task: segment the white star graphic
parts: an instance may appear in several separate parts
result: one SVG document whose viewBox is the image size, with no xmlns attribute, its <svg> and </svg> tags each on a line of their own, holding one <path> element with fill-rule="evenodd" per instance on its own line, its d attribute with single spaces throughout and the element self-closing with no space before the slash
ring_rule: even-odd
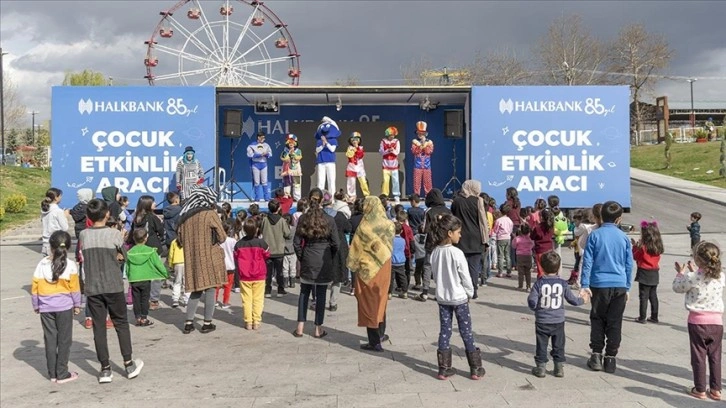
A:
<svg viewBox="0 0 726 408">
<path fill-rule="evenodd" d="M 505 135 L 509 132 L 509 130 L 508 126 L 506 126 L 502 128 L 502 132 L 504 136 Z"/>
<path fill-rule="evenodd" d="M 85 136 L 89 131 L 87 127 L 85 127 L 81 129 L 82 135 L 83 136 Z"/>
</svg>

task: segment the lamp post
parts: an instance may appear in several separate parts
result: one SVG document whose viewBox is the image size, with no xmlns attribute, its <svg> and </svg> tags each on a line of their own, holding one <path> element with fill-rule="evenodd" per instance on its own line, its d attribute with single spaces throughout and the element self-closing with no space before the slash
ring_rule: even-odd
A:
<svg viewBox="0 0 726 408">
<path fill-rule="evenodd" d="M 2 146 L 2 164 L 4 165 L 6 162 L 5 140 L 4 127 L 4 88 L 3 65 L 3 56 L 7 54 L 7 53 L 2 52 L 2 48 L 0 46 L 0 134 Z"/>
<path fill-rule="evenodd" d="M 690 120 L 691 127 L 695 127 L 695 115 L 694 104 L 693 87 L 693 83 L 698 79 L 696 78 L 692 78 L 687 80 L 690 84 L 690 103 L 691 107 Z"/>
<path fill-rule="evenodd" d="M 40 113 L 36 111 L 32 111 L 28 113 L 31 114 L 32 118 L 32 124 L 31 122 L 32 130 L 31 128 L 32 132 L 31 146 L 34 146 L 35 144 L 35 116 Z"/>
</svg>

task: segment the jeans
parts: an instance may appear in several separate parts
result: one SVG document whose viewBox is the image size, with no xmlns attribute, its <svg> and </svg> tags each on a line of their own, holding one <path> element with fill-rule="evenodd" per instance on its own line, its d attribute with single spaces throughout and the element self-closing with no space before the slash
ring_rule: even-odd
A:
<svg viewBox="0 0 726 408">
<path fill-rule="evenodd" d="M 295 278 L 297 274 L 296 270 L 297 268 L 297 258 L 295 254 L 288 254 L 283 257 L 283 261 L 282 272 L 284 278 Z"/>
<path fill-rule="evenodd" d="M 394 283 L 394 279 L 396 284 L 402 293 L 407 293 L 408 289 L 408 282 L 406 278 L 405 265 L 392 265 L 391 281 L 391 285 L 389 287 L 389 294 L 393 293 Z"/>
<path fill-rule="evenodd" d="M 163 280 L 153 280 L 151 281 L 150 282 L 150 301 L 158 302 L 160 298 L 161 291 Z"/>
<path fill-rule="evenodd" d="M 483 282 L 486 283 L 490 276 L 491 272 L 491 260 L 490 253 L 489 249 L 485 249 L 485 250 L 482 256 L 482 268 Z"/>
<path fill-rule="evenodd" d="M 331 307 L 333 306 L 337 306 L 337 300 L 339 296 L 341 289 L 342 284 L 340 282 L 336 283 L 333 283 L 329 285 L 330 295 L 329 303 Z"/>
<path fill-rule="evenodd" d="M 315 325 L 320 326 L 324 323 L 327 289 L 328 285 L 322 284 L 311 284 L 301 283 L 300 288 L 300 294 L 298 304 L 298 315 L 297 322 L 305 322 L 307 318 L 308 303 L 311 292 L 315 292 Z"/>
<path fill-rule="evenodd" d="M 400 196 L 399 169 L 392 170 L 382 169 L 382 194 L 389 196 L 389 189 L 390 187 L 391 195 L 395 198 L 401 197 Z"/>
<path fill-rule="evenodd" d="M 277 257 L 268 259 L 267 266 L 266 285 L 265 290 L 265 294 L 270 294 L 272 290 L 272 280 L 274 276 L 278 289 L 278 293 L 283 292 L 285 287 L 284 283 L 283 272 L 283 263 L 284 257 Z"/>
<path fill-rule="evenodd" d="M 428 294 L 431 278 L 432 280 L 431 253 L 426 253 L 424 260 L 422 279 L 422 294 Z"/>
<path fill-rule="evenodd" d="M 211 322 L 213 318 L 215 307 L 215 288 L 209 288 L 202 291 L 197 291 L 190 294 L 186 312 L 186 321 L 193 321 L 200 298 L 204 293 L 204 322 Z"/>
<path fill-rule="evenodd" d="M 474 290 L 474 297 L 478 297 L 478 293 L 479 279 L 481 274 L 482 268 L 482 257 L 481 253 L 476 253 L 472 254 L 464 254 L 467 262 L 469 274 L 471 278 Z"/>
<path fill-rule="evenodd" d="M 419 259 L 415 259 L 414 280 L 414 284 L 419 287 L 422 283 L 423 272 L 424 266 L 424 262 L 425 258 L 421 258 Z"/>
<path fill-rule="evenodd" d="M 177 302 L 180 300 L 184 286 L 184 264 L 183 263 L 174 265 L 175 277 L 172 290 L 172 301 Z M 188 296 L 185 294 L 183 298 L 185 302 L 188 300 Z"/>
<path fill-rule="evenodd" d="M 535 363 L 540 364 L 548 363 L 547 352 L 548 344 L 551 338 L 552 348 L 551 355 L 555 363 L 561 363 L 565 362 L 565 344 L 566 340 L 564 327 L 565 323 L 560 323 L 547 324 L 543 323 L 535 323 L 536 339 Z"/>
<path fill-rule="evenodd" d="M 133 282 L 130 284 L 132 288 L 133 309 L 135 318 L 137 319 L 144 319 L 148 316 L 149 310 L 150 293 L 152 285 L 152 281 L 141 281 L 139 282 Z"/>
<path fill-rule="evenodd" d="M 241 296 L 243 307 L 243 314 L 244 322 L 250 324 L 260 323 L 262 318 L 262 313 L 264 305 L 264 295 L 265 281 L 241 281 Z"/>
<path fill-rule="evenodd" d="M 454 306 L 439 304 L 440 330 L 438 341 L 438 350 L 448 350 L 450 347 L 450 339 L 452 334 L 453 320 L 452 322 L 453 315 L 456 315 L 458 328 L 467 352 L 473 352 L 477 350 L 474 344 L 471 316 L 468 303 Z"/>
<path fill-rule="evenodd" d="M 489 245 L 490 265 L 498 265 L 498 258 L 497 241 L 495 237 L 490 237 Z"/>
<path fill-rule="evenodd" d="M 59 312 L 44 312 L 40 314 L 40 318 L 43 330 L 46 359 L 49 378 L 54 379 L 64 379 L 69 376 L 68 367 L 68 363 L 72 341 L 73 324 L 74 324 L 72 308 L 67 310 Z"/>
<path fill-rule="evenodd" d="M 526 280 L 526 287 L 529 288 L 531 287 L 531 275 L 532 259 L 532 255 L 517 255 L 518 288 L 523 288 L 523 284 Z"/>
<path fill-rule="evenodd" d="M 592 293 L 590 319 L 591 324 L 590 343 L 591 350 L 595 353 L 602 353 L 603 347 L 605 350 L 605 355 L 614 357 L 617 355 L 621 341 L 622 320 L 626 304 L 626 288 L 590 288 Z"/>
<path fill-rule="evenodd" d="M 501 274 L 505 272 L 510 275 L 512 271 L 511 267 L 510 256 L 510 240 L 497 240 L 498 264 L 498 273 Z"/>
<path fill-rule="evenodd" d="M 657 320 L 658 316 L 659 303 L 657 293 L 657 285 L 645 285 L 639 282 L 639 317 L 644 320 L 646 317 L 648 303 L 650 300 L 651 310 L 650 318 Z"/>
<path fill-rule="evenodd" d="M 125 292 L 119 292 L 87 296 L 87 303 L 93 324 L 94 343 L 98 360 L 101 364 L 102 368 L 110 366 L 107 339 L 106 316 L 109 316 L 113 323 L 118 339 L 119 345 L 124 362 L 132 360 L 132 347 L 126 307 L 125 296 Z"/>
<path fill-rule="evenodd" d="M 698 325 L 689 323 L 688 328 L 690 343 L 691 359 L 691 363 L 693 371 L 694 383 L 696 390 L 700 392 L 705 392 L 707 387 L 706 382 L 706 372 L 707 364 L 710 372 L 709 381 L 709 386 L 711 390 L 718 391 L 722 389 L 721 384 L 723 332 L 723 325 Z"/>
</svg>

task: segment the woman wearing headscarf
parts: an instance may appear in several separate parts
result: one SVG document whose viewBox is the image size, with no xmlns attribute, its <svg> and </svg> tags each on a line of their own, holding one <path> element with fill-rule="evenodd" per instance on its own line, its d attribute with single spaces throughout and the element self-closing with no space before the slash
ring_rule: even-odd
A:
<svg viewBox="0 0 726 408">
<path fill-rule="evenodd" d="M 224 252 L 220 244 L 226 240 L 226 234 L 216 210 L 216 192 L 205 186 L 192 186 L 188 196 L 181 209 L 177 232 L 177 242 L 184 250 L 185 269 L 184 274 L 186 292 L 191 292 L 187 306 L 185 325 L 183 331 L 186 335 L 195 330 L 193 322 L 200 297 L 204 294 L 204 323 L 200 329 L 200 333 L 208 333 L 213 331 L 217 328 L 212 322 L 215 306 L 215 288 L 223 286 L 227 281 Z"/>
<path fill-rule="evenodd" d="M 388 338 L 385 334 L 386 324 L 386 311 L 391 275 L 391 261 L 393 241 L 395 233 L 394 223 L 387 218 L 385 210 L 379 198 L 374 196 L 367 196 L 363 203 L 363 216 L 352 240 L 350 247 L 347 265 L 354 273 L 356 281 L 355 286 L 355 293 L 358 303 L 358 327 L 367 327 L 368 343 L 361 345 L 361 349 L 380 352 L 384 350 L 380 343 Z"/>
<path fill-rule="evenodd" d="M 466 180 L 462 185 L 462 191 L 452 200 L 451 212 L 462 222 L 461 238 L 456 246 L 464 252 L 467 262 L 469 271 L 474 288 L 473 300 L 478 298 L 478 284 L 482 270 L 482 255 L 489 236 L 486 210 L 483 199 L 479 195 L 481 192 L 481 182 L 474 180 Z"/>
<path fill-rule="evenodd" d="M 425 302 L 429 297 L 428 293 L 432 276 L 432 270 L 430 260 L 431 254 L 434 248 L 432 231 L 431 226 L 440 215 L 452 213 L 446 206 L 442 191 L 435 187 L 426 194 L 425 201 L 427 209 L 424 218 L 424 231 L 426 234 L 426 239 L 425 248 L 426 254 L 424 262 L 422 281 L 423 286 L 421 294 L 413 298 L 418 301 Z M 431 299 L 435 299 L 435 295 L 431 295 Z"/>
</svg>

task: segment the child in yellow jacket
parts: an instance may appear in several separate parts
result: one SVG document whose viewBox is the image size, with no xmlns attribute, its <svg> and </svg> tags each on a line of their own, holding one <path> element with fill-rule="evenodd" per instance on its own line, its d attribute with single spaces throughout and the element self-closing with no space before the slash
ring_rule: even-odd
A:
<svg viewBox="0 0 726 408">
<path fill-rule="evenodd" d="M 185 271 L 184 264 L 184 252 L 182 248 L 175 238 L 170 245 L 167 260 L 168 264 L 174 271 L 175 276 L 172 289 L 172 307 L 177 308 L 180 304 L 184 305 L 187 303 L 190 293 L 184 292 L 182 297 L 182 289 L 184 286 L 184 275 Z"/>
</svg>

